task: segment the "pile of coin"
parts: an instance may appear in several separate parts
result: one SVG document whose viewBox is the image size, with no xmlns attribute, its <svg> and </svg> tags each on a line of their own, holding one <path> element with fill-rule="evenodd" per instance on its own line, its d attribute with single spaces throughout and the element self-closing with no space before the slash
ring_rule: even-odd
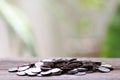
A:
<svg viewBox="0 0 120 80">
<path fill-rule="evenodd" d="M 84 75 L 88 73 L 98 72 L 107 73 L 111 71 L 112 70 L 113 70 L 112 66 L 108 64 L 102 64 L 102 62 L 97 62 L 91 61 L 81 60 L 74 58 L 70 58 L 72 59 L 47 59 L 41 60 L 35 63 L 29 64 L 25 64 L 21 66 L 17 67 L 9 68 L 8 71 L 11 72 L 17 72 L 15 73 L 19 76 L 39 76 L 37 77 L 46 76 L 60 75 L 64 74 L 73 75 L 80 76 Z"/>
</svg>

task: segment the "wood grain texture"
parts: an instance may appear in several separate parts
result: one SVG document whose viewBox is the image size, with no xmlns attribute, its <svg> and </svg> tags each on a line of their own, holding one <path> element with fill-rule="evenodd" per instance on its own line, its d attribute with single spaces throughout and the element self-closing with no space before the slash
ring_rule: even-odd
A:
<svg viewBox="0 0 120 80">
<path fill-rule="evenodd" d="M 112 59 L 114 58 L 109 59 L 97 58 L 79 58 L 82 60 L 88 60 L 97 61 L 101 61 L 105 63 L 107 63 L 113 65 L 114 68 L 116 68 L 116 70 L 114 70 L 109 73 L 102 73 L 96 72 L 98 73 L 92 73 L 82 76 L 66 75 L 57 76 L 45 77 L 32 77 L 22 76 L 18 76 L 14 73 L 10 73 L 6 70 L 11 67 L 18 66 L 22 65 L 26 63 L 33 63 L 37 61 L 39 61 L 39 59 L 13 59 L 15 60 L 11 59 L 6 59 L 8 60 L 4 59 L 1 59 L 0 62 L 0 80 L 120 80 L 120 58 Z"/>
</svg>

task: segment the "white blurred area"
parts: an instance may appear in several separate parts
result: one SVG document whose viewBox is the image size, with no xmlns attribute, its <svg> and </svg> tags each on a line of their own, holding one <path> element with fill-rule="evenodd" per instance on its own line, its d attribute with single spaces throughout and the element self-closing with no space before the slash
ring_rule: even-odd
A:
<svg viewBox="0 0 120 80">
<path fill-rule="evenodd" d="M 103 0 L 104 2 L 104 8 L 100 10 L 96 9 L 93 9 L 85 10 L 81 8 L 77 8 L 78 5 L 74 3 L 74 0 L 9 0 L 15 5 L 19 8 L 26 14 L 30 21 L 32 26 L 32 30 L 33 30 L 36 49 L 39 56 L 37 57 L 69 57 L 81 57 L 85 56 L 89 57 L 93 57 L 98 55 L 97 52 L 99 51 L 99 47 L 106 28 L 106 23 L 114 10 L 115 6 L 117 0 Z M 0 58 L 12 57 L 31 57 L 31 56 L 26 50 L 24 53 L 22 56 L 20 56 L 20 53 L 18 53 L 18 46 L 21 45 L 17 43 L 20 42 L 15 40 L 13 41 L 15 42 L 11 43 L 9 37 L 8 33 L 9 34 L 5 26 L 6 26 L 5 22 L 0 18 Z M 84 31 L 79 34 L 81 35 L 76 34 L 73 28 L 74 28 L 75 22 L 81 18 L 85 18 L 84 17 L 90 20 L 89 28 L 88 26 Z M 62 18 L 61 15 L 64 15 Z M 11 45 L 12 43 L 12 47 Z"/>
</svg>

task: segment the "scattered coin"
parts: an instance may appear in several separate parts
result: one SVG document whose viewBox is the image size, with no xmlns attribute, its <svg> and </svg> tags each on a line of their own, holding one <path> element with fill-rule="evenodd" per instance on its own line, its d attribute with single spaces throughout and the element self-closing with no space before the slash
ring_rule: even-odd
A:
<svg viewBox="0 0 120 80">
<path fill-rule="evenodd" d="M 51 68 L 54 67 L 54 60 L 52 59 L 46 59 L 42 60 L 44 64 L 44 66 Z"/>
<path fill-rule="evenodd" d="M 110 69 L 105 67 L 100 66 L 98 69 L 101 73 L 102 72 L 106 73 L 110 72 Z"/>
<path fill-rule="evenodd" d="M 53 59 L 43 59 L 42 62 L 53 62 Z"/>
<path fill-rule="evenodd" d="M 57 59 L 55 59 L 55 63 L 60 63 L 65 62 L 65 60 L 61 58 Z"/>
<path fill-rule="evenodd" d="M 34 69 L 31 68 L 25 71 L 25 73 L 29 76 L 36 76 L 37 74 L 38 73 L 33 73 L 32 70 Z"/>
<path fill-rule="evenodd" d="M 41 70 L 43 71 L 47 71 L 53 69 L 51 68 L 46 67 L 42 66 L 41 66 Z"/>
<path fill-rule="evenodd" d="M 41 71 L 41 69 L 39 68 L 31 68 L 31 72 L 36 73 L 42 72 Z"/>
<path fill-rule="evenodd" d="M 59 68 L 55 68 L 51 70 L 49 71 L 51 71 L 53 75 L 60 75 L 62 72 L 63 71 Z"/>
<path fill-rule="evenodd" d="M 30 72 L 26 74 L 29 76 L 36 76 L 38 74 Z"/>
<path fill-rule="evenodd" d="M 75 58 L 68 58 L 64 59 L 60 58 L 58 59 L 46 59 L 39 61 L 35 63 L 29 64 L 25 64 L 21 66 L 17 67 L 9 68 L 8 71 L 11 72 L 17 72 L 15 73 L 19 76 L 39 76 L 37 77 L 46 76 L 52 76 L 57 75 L 68 74 L 73 75 L 80 76 L 84 75 L 88 73 L 92 73 L 97 71 L 105 73 L 111 72 L 109 71 L 113 70 L 112 66 L 108 64 L 102 64 L 102 62 L 86 61 L 82 61 Z"/>
<path fill-rule="evenodd" d="M 74 75 L 78 76 L 81 76 L 86 75 L 86 72 L 79 72 Z"/>
<path fill-rule="evenodd" d="M 49 76 L 53 73 L 50 71 L 47 71 L 39 73 L 43 76 Z"/>
<path fill-rule="evenodd" d="M 69 59 L 69 61 L 76 61 L 78 59 L 76 58 L 73 58 Z"/>
<path fill-rule="evenodd" d="M 14 68 L 10 68 L 9 67 L 8 72 L 17 72 L 18 71 L 18 67 L 12 67 Z"/>
<path fill-rule="evenodd" d="M 104 64 L 102 65 L 101 66 L 111 69 L 109 70 L 113 70 L 112 65 L 108 64 Z"/>
<path fill-rule="evenodd" d="M 28 65 L 24 65 L 26 66 L 22 66 L 18 67 L 18 71 L 23 71 L 29 69 L 31 67 Z"/>
<path fill-rule="evenodd" d="M 77 68 L 78 71 L 81 72 L 87 71 L 87 68 Z"/>
<path fill-rule="evenodd" d="M 74 74 L 78 73 L 78 69 L 75 69 L 68 71 L 67 74 Z"/>
<path fill-rule="evenodd" d="M 45 64 L 42 62 L 37 62 L 34 64 L 36 65 L 34 66 L 39 68 Z"/>
<path fill-rule="evenodd" d="M 27 74 L 23 71 L 15 73 L 19 76 L 25 76 Z"/>
</svg>

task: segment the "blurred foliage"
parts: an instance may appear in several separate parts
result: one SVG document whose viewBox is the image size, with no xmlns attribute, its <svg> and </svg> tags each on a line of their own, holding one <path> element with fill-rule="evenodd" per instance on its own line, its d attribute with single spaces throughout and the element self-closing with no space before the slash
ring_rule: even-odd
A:
<svg viewBox="0 0 120 80">
<path fill-rule="evenodd" d="M 117 9 L 110 22 L 109 23 L 107 31 L 104 42 L 103 43 L 101 52 L 101 56 L 104 57 L 117 57 L 115 58 L 120 57 L 120 2 L 117 7 Z"/>
<path fill-rule="evenodd" d="M 80 7 L 83 7 L 84 9 L 97 8 L 103 8 L 104 6 L 103 5 L 103 1 L 101 0 L 74 0 L 78 2 L 76 3 L 79 3 Z"/>
<path fill-rule="evenodd" d="M 93 10 L 93 8 L 100 9 L 104 7 L 103 5 L 103 1 L 101 0 L 75 0 L 76 4 L 78 4 L 81 10 L 81 8 L 88 10 L 92 8 Z M 91 21 L 87 18 L 86 19 L 84 15 L 83 18 L 84 16 L 83 20 L 82 17 L 78 22 L 77 20 L 77 24 L 76 22 L 74 28 L 75 28 L 75 32 L 79 35 L 81 35 L 79 34 L 85 30 L 85 29 L 91 25 Z"/>
<path fill-rule="evenodd" d="M 9 3 L 5 0 L 0 0 L 0 16 L 2 16 L 4 21 L 8 24 L 8 29 L 10 29 L 13 34 L 17 35 L 18 39 L 20 40 L 21 44 L 25 45 L 21 47 L 26 47 L 29 51 L 30 49 L 30 52 L 32 56 L 36 56 L 36 53 L 35 48 L 33 43 L 33 39 L 32 32 L 30 28 L 30 24 L 25 15 L 17 8 Z"/>
<path fill-rule="evenodd" d="M 75 27 L 74 25 L 75 33 L 76 31 L 77 35 L 81 35 L 79 34 L 85 31 L 83 30 L 87 30 L 85 29 L 89 27 L 91 22 L 90 21 L 90 20 L 83 18 L 85 19 L 81 19 L 76 22 L 75 23 Z"/>
<path fill-rule="evenodd" d="M 86 18 L 86 15 L 82 16 L 80 16 L 84 14 L 82 12 L 81 14 L 81 9 L 87 10 L 92 9 L 96 8 L 95 9 L 95 10 L 98 9 L 100 9 L 104 7 L 104 5 L 103 0 L 50 0 L 50 1 L 52 5 L 50 5 L 51 9 L 50 10 L 52 9 L 52 12 L 54 15 L 55 16 L 62 22 L 67 22 L 65 23 L 70 24 L 68 25 L 73 27 L 71 27 L 75 34 L 79 36 L 79 35 L 87 29 L 91 24 L 90 18 Z"/>
</svg>

